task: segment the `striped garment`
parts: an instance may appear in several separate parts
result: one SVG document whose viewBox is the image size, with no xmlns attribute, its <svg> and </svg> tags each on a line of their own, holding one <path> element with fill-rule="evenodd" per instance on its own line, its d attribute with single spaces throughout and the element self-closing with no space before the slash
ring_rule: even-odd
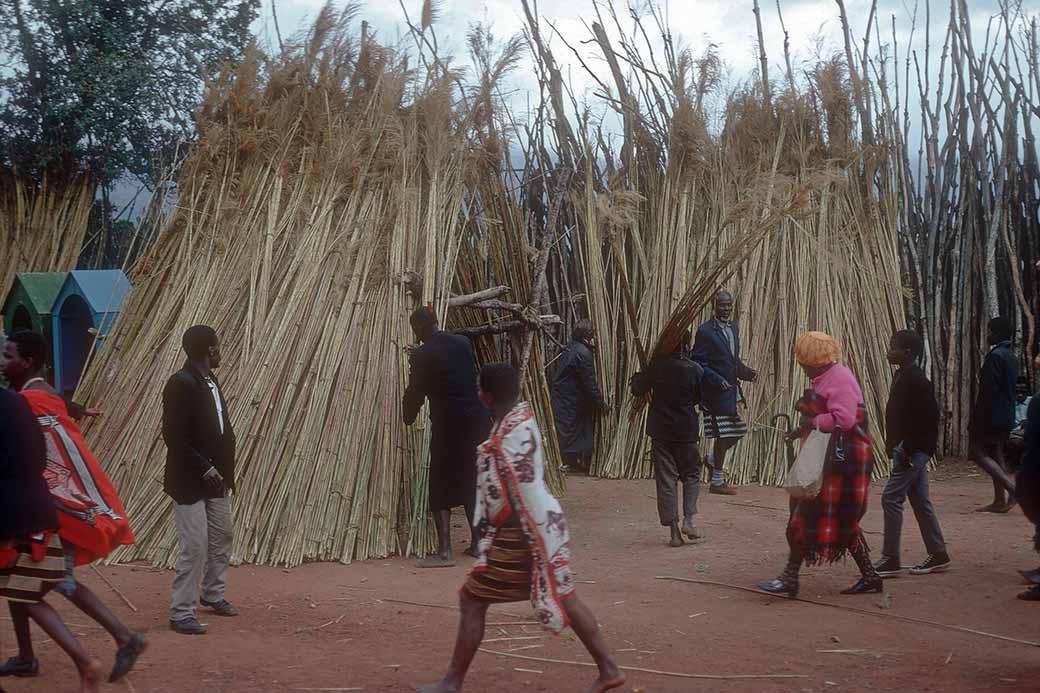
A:
<svg viewBox="0 0 1040 693">
<path fill-rule="evenodd" d="M 729 415 L 716 415 L 708 413 L 705 417 L 705 437 L 711 439 L 722 439 L 741 438 L 747 435 L 748 431 L 747 426 L 739 414 Z"/>
<path fill-rule="evenodd" d="M 532 556 L 530 548 L 519 521 L 515 518 L 498 529 L 487 555 L 486 569 L 479 572 L 470 572 L 463 588 L 475 599 L 489 603 L 502 603 L 528 601 L 531 595 L 532 571 Z"/>
<path fill-rule="evenodd" d="M 66 572 L 65 556 L 59 536 L 55 533 L 46 533 L 27 543 L 20 544 L 15 548 L 16 554 L 12 563 L 0 569 L 0 597 L 14 602 L 39 603 L 52 586 L 64 579 Z"/>
</svg>

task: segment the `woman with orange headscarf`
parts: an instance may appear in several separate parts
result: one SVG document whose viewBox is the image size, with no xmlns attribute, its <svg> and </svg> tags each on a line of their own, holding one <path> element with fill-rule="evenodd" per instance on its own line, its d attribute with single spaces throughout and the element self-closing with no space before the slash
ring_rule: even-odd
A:
<svg viewBox="0 0 1040 693">
<path fill-rule="evenodd" d="M 780 577 L 760 584 L 759 588 L 770 593 L 797 596 L 799 585 L 799 572 L 802 564 L 832 563 L 851 554 L 862 574 L 860 579 L 841 594 L 858 594 L 883 591 L 883 581 L 872 565 L 867 544 L 859 524 L 867 508 L 867 498 L 873 463 L 872 446 L 861 387 L 851 370 L 839 362 L 841 347 L 834 338 L 821 332 L 806 332 L 796 340 L 795 356 L 811 380 L 811 387 L 796 404 L 801 416 L 799 426 L 790 436 L 805 437 L 814 429 L 831 435 L 824 466 L 822 489 L 815 498 L 800 500 L 794 508 L 787 529 L 790 554 L 787 566 Z"/>
</svg>

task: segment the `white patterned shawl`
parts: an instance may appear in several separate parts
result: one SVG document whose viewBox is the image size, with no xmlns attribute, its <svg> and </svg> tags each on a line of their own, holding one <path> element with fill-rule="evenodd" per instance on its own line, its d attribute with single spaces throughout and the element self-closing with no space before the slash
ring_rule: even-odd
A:
<svg viewBox="0 0 1040 693">
<path fill-rule="evenodd" d="M 530 405 L 520 401 L 492 430 L 488 439 L 478 448 L 478 476 L 475 526 L 482 531 L 474 573 L 487 569 L 487 556 L 499 527 L 516 514 L 532 552 L 532 574 L 531 603 L 543 628 L 554 633 L 560 633 L 568 624 L 562 600 L 575 590 L 570 570 L 569 534 L 560 504 L 545 486 L 542 438 Z"/>
</svg>

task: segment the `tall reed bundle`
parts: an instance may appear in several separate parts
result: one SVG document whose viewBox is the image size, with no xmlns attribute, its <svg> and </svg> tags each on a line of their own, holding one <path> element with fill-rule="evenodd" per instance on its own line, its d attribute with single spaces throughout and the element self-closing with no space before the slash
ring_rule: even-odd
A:
<svg viewBox="0 0 1040 693">
<path fill-rule="evenodd" d="M 556 126 L 561 158 L 584 162 L 583 187 L 574 204 L 578 226 L 573 260 L 580 265 L 587 308 L 600 345 L 596 358 L 601 385 L 618 407 L 600 422 L 594 472 L 609 477 L 646 477 L 651 471 L 643 433 L 642 402 L 627 401 L 627 382 L 651 354 L 671 352 L 682 333 L 708 317 L 714 293 L 725 286 L 737 294 L 745 361 L 759 368 L 760 382 L 747 388 L 752 440 L 736 449 L 730 472 L 739 481 L 777 482 L 783 472 L 780 431 L 769 428 L 774 413 L 789 413 L 807 381 L 792 359 L 795 335 L 806 328 L 828 330 L 846 344 L 846 357 L 863 382 L 874 435 L 880 440 L 879 422 L 890 378 L 883 358 L 889 333 L 904 326 L 894 212 L 890 201 L 878 202 L 871 180 L 885 153 L 857 142 L 850 84 L 841 61 L 823 61 L 801 92 L 792 79 L 787 91 L 774 97 L 766 81 L 728 95 L 721 129 L 713 134 L 706 125 L 705 99 L 718 87 L 719 61 L 710 50 L 697 60 L 674 45 L 661 16 L 649 9 L 661 32 L 662 54 L 647 56 L 623 36 L 647 35 L 640 16 L 631 12 L 627 30 L 609 2 L 599 7 L 589 43 L 596 45 L 613 76 L 613 91 L 600 81 L 608 105 L 623 119 L 624 140 L 616 153 L 587 123 L 577 128 Z M 555 61 L 540 36 L 537 19 L 527 13 L 541 72 L 552 75 Z M 612 22 L 622 37 L 614 47 L 603 26 Z M 879 454 L 878 473 L 887 469 Z M 621 70 L 618 55 L 629 68 Z"/>
<path fill-rule="evenodd" d="M 425 483 L 427 432 L 401 423 L 400 403 L 407 371 L 408 315 L 418 301 L 435 304 L 443 317 L 463 229 L 459 215 L 466 147 L 444 74 L 413 75 L 398 54 L 348 30 L 351 14 L 324 9 L 305 43 L 287 50 L 278 62 L 266 63 L 257 55 L 213 85 L 200 118 L 200 140 L 180 181 L 181 201 L 164 232 L 132 271 L 136 289 L 81 387 L 80 395 L 126 417 L 101 421 L 88 432 L 99 457 L 105 460 L 133 519 L 139 542 L 116 558 L 143 558 L 164 566 L 175 561 L 175 536 L 161 480 L 165 449 L 160 437 L 160 384 L 181 365 L 180 335 L 191 323 L 211 324 L 221 336 L 225 362 L 219 373 L 239 441 L 235 555 L 246 561 L 291 565 L 307 560 L 349 560 L 429 549 Z M 422 294 L 412 295 L 401 279 L 412 273 L 422 277 Z"/>
<path fill-rule="evenodd" d="M 68 271 L 74 269 L 84 241 L 95 194 L 95 184 L 86 176 L 78 178 L 66 188 L 54 189 L 46 179 L 39 183 L 28 181 L 9 172 L 0 172 L 0 291 L 7 292 L 12 286 L 15 274 L 22 272 Z"/>
</svg>

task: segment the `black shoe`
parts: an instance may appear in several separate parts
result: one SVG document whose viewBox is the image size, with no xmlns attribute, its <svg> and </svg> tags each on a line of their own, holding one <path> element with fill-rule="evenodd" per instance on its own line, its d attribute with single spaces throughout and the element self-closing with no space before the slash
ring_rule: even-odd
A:
<svg viewBox="0 0 1040 693">
<path fill-rule="evenodd" d="M 951 564 L 951 560 L 946 552 L 942 552 L 935 554 L 931 554 L 921 563 L 911 568 L 909 572 L 913 575 L 923 575 L 935 572 L 941 572 L 949 568 Z"/>
<path fill-rule="evenodd" d="M 177 621 L 170 620 L 170 628 L 177 633 L 187 635 L 200 635 L 205 634 L 208 630 L 207 626 L 198 622 L 194 617 L 190 617 Z"/>
<path fill-rule="evenodd" d="M 222 599 L 218 602 L 210 602 L 200 599 L 200 603 L 201 605 L 210 609 L 217 615 L 227 617 L 232 617 L 240 615 L 238 609 L 225 599 Z"/>
<path fill-rule="evenodd" d="M 883 592 L 883 579 L 879 576 L 875 576 L 870 578 L 862 577 L 850 588 L 840 591 L 844 595 L 855 595 L 869 593 L 879 593 Z"/>
<path fill-rule="evenodd" d="M 797 581 L 784 578 L 776 578 L 772 580 L 758 584 L 758 588 L 763 591 L 776 595 L 785 595 L 791 598 L 796 598 L 799 590 L 799 585 Z"/>
<path fill-rule="evenodd" d="M 11 657 L 4 664 L 0 665 L 0 677 L 6 676 L 25 677 L 36 677 L 39 673 L 39 664 L 37 659 L 33 658 L 27 661 L 22 660 L 16 657 Z"/>
<path fill-rule="evenodd" d="M 1040 601 L 1040 585 L 1034 585 L 1034 586 L 1017 595 L 1017 599 L 1028 601 Z"/>
<path fill-rule="evenodd" d="M 119 648 L 116 655 L 115 663 L 109 677 L 109 683 L 115 683 L 121 679 L 132 670 L 139 656 L 147 649 L 148 643 L 140 633 L 134 633 L 126 645 Z"/>
<path fill-rule="evenodd" d="M 905 570 L 900 564 L 898 559 L 887 557 L 882 557 L 882 559 L 874 564 L 874 568 L 878 575 L 885 577 L 896 576 Z"/>
</svg>

